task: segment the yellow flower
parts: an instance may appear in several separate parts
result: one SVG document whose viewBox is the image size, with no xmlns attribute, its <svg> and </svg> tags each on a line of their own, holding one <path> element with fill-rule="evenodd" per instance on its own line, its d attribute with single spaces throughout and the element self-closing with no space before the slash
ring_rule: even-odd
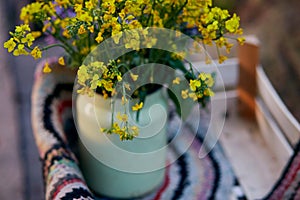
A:
<svg viewBox="0 0 300 200">
<path fill-rule="evenodd" d="M 140 104 L 136 103 L 133 107 L 132 105 L 132 110 L 135 111 L 136 111 L 140 110 L 143 106 L 143 102 L 138 103 Z"/>
<path fill-rule="evenodd" d="M 98 43 L 102 42 L 104 38 L 103 39 L 102 34 L 103 33 L 99 32 L 95 40 L 96 40 L 97 44 Z"/>
<path fill-rule="evenodd" d="M 121 19 L 124 20 L 125 16 L 124 10 L 120 11 L 122 12 L 118 12 L 120 13 L 118 14 Z"/>
<path fill-rule="evenodd" d="M 46 24 L 45 24 L 42 29 L 42 32 L 46 32 L 49 27 L 50 29 L 51 25 L 50 23 Z"/>
<path fill-rule="evenodd" d="M 182 90 L 181 93 L 181 95 L 183 99 L 187 99 L 188 97 L 188 90 Z"/>
<path fill-rule="evenodd" d="M 90 82 L 90 86 L 91 84 L 90 88 L 93 90 L 97 88 L 97 86 L 101 86 L 101 83 L 99 79 L 100 78 L 98 74 L 94 74 L 94 75 L 91 81 Z"/>
<path fill-rule="evenodd" d="M 133 38 L 129 40 L 130 41 L 125 43 L 125 48 L 129 49 L 130 48 L 134 49 L 135 50 L 139 50 L 140 46 L 140 41 L 137 39 Z"/>
<path fill-rule="evenodd" d="M 19 26 L 16 26 L 15 31 L 17 33 L 25 33 L 26 31 L 30 31 L 31 30 L 28 24 L 23 24 Z"/>
<path fill-rule="evenodd" d="M 85 3 L 85 7 L 89 10 L 91 10 L 96 7 L 96 2 L 95 4 L 96 1 L 91 0 L 86 2 Z"/>
<path fill-rule="evenodd" d="M 121 32 L 118 30 L 113 30 L 112 34 L 112 38 L 116 44 L 119 44 L 120 39 L 122 36 L 122 32 Z"/>
<path fill-rule="evenodd" d="M 80 35 L 86 33 L 86 31 L 84 25 L 81 25 L 79 29 L 78 30 L 78 34 Z"/>
<path fill-rule="evenodd" d="M 56 1 L 58 5 L 61 6 L 68 6 L 66 5 L 70 4 L 69 0 L 55 0 L 55 3 Z"/>
<path fill-rule="evenodd" d="M 186 52 L 182 51 L 181 52 L 177 52 L 172 54 L 172 58 L 173 58 L 177 59 L 182 60 L 186 57 Z"/>
<path fill-rule="evenodd" d="M 18 49 L 22 50 L 26 47 L 25 46 L 24 44 L 18 44 Z"/>
<path fill-rule="evenodd" d="M 42 57 L 42 53 L 40 49 L 38 49 L 40 48 L 36 46 L 31 52 L 32 57 L 35 59 L 41 58 Z"/>
<path fill-rule="evenodd" d="M 207 74 L 205 73 L 200 73 L 198 77 L 199 78 L 203 81 L 205 81 L 207 78 Z"/>
<path fill-rule="evenodd" d="M 117 75 L 117 79 L 118 81 L 122 81 L 122 77 L 119 75 Z"/>
<path fill-rule="evenodd" d="M 177 77 L 171 82 L 174 84 L 180 84 L 181 79 L 178 77 Z"/>
<path fill-rule="evenodd" d="M 225 26 L 227 30 L 231 33 L 233 33 L 237 31 L 239 27 L 239 23 L 240 19 L 235 13 L 233 16 L 233 17 L 225 22 Z"/>
<path fill-rule="evenodd" d="M 24 44 L 18 44 L 18 45 L 17 49 L 13 51 L 13 55 L 15 56 L 24 55 L 28 55 L 28 52 L 23 48 L 25 47 Z"/>
<path fill-rule="evenodd" d="M 125 105 L 128 101 L 125 96 L 122 96 L 121 101 L 122 105 Z"/>
<path fill-rule="evenodd" d="M 218 28 L 218 21 L 214 21 L 213 23 L 207 26 L 207 30 L 210 32 L 212 32 L 218 30 L 219 26 Z"/>
<path fill-rule="evenodd" d="M 131 90 L 130 85 L 126 83 L 125 85 L 124 83 L 124 87 L 129 91 Z"/>
<path fill-rule="evenodd" d="M 106 91 L 104 90 L 103 89 L 102 94 L 104 99 L 107 99 L 108 97 L 108 95 Z"/>
<path fill-rule="evenodd" d="M 64 66 L 65 64 L 64 58 L 63 57 L 59 57 L 58 62 L 59 64 Z"/>
<path fill-rule="evenodd" d="M 8 52 L 12 52 L 16 46 L 16 44 L 13 39 L 14 38 L 10 38 L 9 40 L 4 43 L 4 48 L 7 48 Z"/>
<path fill-rule="evenodd" d="M 217 47 L 221 47 L 225 45 L 227 43 L 227 39 L 223 37 L 220 37 L 217 41 L 216 39 L 216 43 Z"/>
<path fill-rule="evenodd" d="M 87 66 L 83 65 L 82 64 L 79 68 L 78 73 L 77 71 L 78 78 L 78 82 L 83 85 L 85 84 L 85 82 L 89 77 L 89 75 L 87 71 Z"/>
<path fill-rule="evenodd" d="M 34 38 L 37 38 L 41 36 L 41 32 L 39 31 L 32 31 L 31 33 Z"/>
<path fill-rule="evenodd" d="M 136 136 L 138 135 L 139 130 L 137 126 L 132 126 L 131 129 L 133 131 L 133 135 Z"/>
<path fill-rule="evenodd" d="M 18 43 L 22 42 L 16 37 L 13 37 L 14 41 L 16 41 Z M 11 34 L 11 33 L 10 32 L 10 34 Z"/>
<path fill-rule="evenodd" d="M 229 55 L 231 49 L 234 45 L 235 44 L 227 43 L 225 44 L 226 50 L 226 51 Z"/>
<path fill-rule="evenodd" d="M 111 96 L 114 96 L 118 94 L 117 90 L 114 88 L 111 93 Z"/>
<path fill-rule="evenodd" d="M 116 9 L 117 8 L 113 5 L 112 5 L 108 7 L 109 11 L 108 9 L 108 13 L 113 14 L 115 13 Z"/>
<path fill-rule="evenodd" d="M 195 40 L 194 46 L 195 50 L 188 50 L 192 54 L 205 51 L 205 45 L 213 45 L 217 47 L 217 53 L 222 47 L 228 54 L 233 45 L 227 39 L 227 33 L 237 35 L 235 40 L 241 44 L 245 41 L 241 36 L 240 19 L 236 14 L 230 15 L 228 11 L 213 6 L 212 0 L 192 0 L 188 1 L 170 0 L 159 1 L 143 0 L 61 0 L 44 1 L 36 0 L 35 4 L 31 3 L 21 9 L 20 19 L 25 23 L 15 27 L 14 32 L 10 32 L 11 38 L 4 43 L 5 48 L 16 56 L 25 54 L 37 59 L 42 57 L 43 51 L 59 45 L 55 44 L 42 47 L 34 45 L 35 39 L 45 32 L 53 36 L 73 59 L 75 63 L 81 63 L 88 54 L 100 43 L 109 38 L 113 39 L 114 44 L 124 44 L 128 51 L 144 48 L 149 49 L 155 47 L 159 40 L 151 32 L 151 28 L 143 27 L 170 28 L 175 32 L 170 36 L 176 40 L 185 36 L 180 33 L 185 28 L 196 28 L 199 34 L 194 34 L 190 32 Z M 185 82 L 183 75 L 193 77 L 186 88 L 179 90 L 182 99 L 198 101 L 204 104 L 208 97 L 213 95 L 212 88 L 214 84 L 214 75 L 202 73 L 195 77 L 192 69 L 184 68 L 182 60 L 188 55 L 180 45 L 169 44 L 177 54 L 171 52 L 167 53 L 154 52 L 153 57 L 151 52 L 144 49 L 138 52 L 129 52 L 128 56 L 120 57 L 119 61 L 108 61 L 104 63 L 95 60 L 93 54 L 92 63 L 80 66 L 77 72 L 80 87 L 76 92 L 93 96 L 96 88 L 100 88 L 104 98 L 121 97 L 122 104 L 126 107 L 132 96 L 140 97 L 138 101 L 130 104 L 129 111 L 138 111 L 145 107 L 140 91 L 145 89 L 133 90 L 129 82 L 123 82 L 121 90 L 117 90 L 118 83 L 122 81 L 122 75 L 128 70 L 131 82 L 138 82 L 142 78 L 140 74 L 129 70 L 139 64 L 146 64 L 157 60 L 163 62 L 164 58 L 171 57 L 174 69 L 181 71 L 170 80 L 164 80 L 175 87 Z M 129 125 L 129 114 L 124 111 L 113 116 L 111 127 L 105 127 L 102 132 L 119 134 L 121 140 L 132 139 L 138 132 L 138 127 Z M 42 25 L 41 32 L 31 32 L 29 24 L 36 21 L 40 21 Z M 42 70 L 45 74 L 55 70 L 47 61 Z M 68 65 L 67 60 L 60 56 L 57 61 L 61 65 Z M 227 57 L 218 53 L 220 63 L 224 61 Z M 150 83 L 154 82 L 155 74 L 151 72 Z M 212 63 L 211 59 L 206 55 L 205 62 Z M 66 12 L 70 9 L 74 11 L 74 15 Z M 126 57 L 133 57 L 138 59 L 128 60 Z M 199 43 L 204 45 L 204 49 Z M 151 89 L 146 86 L 146 90 Z"/>
<path fill-rule="evenodd" d="M 113 82 L 111 80 L 107 81 L 105 80 L 101 80 L 100 84 L 102 84 L 105 89 L 105 90 L 109 91 L 113 91 Z"/>
<path fill-rule="evenodd" d="M 82 3 L 77 3 L 74 5 L 74 9 L 77 15 L 81 15 L 79 14 L 83 13 L 83 9 L 82 11 L 83 7 Z"/>
<path fill-rule="evenodd" d="M 243 45 L 245 41 L 245 38 L 241 37 L 236 39 L 238 40 L 236 41 L 238 41 L 240 45 Z"/>
<path fill-rule="evenodd" d="M 206 83 L 208 87 L 212 87 L 214 84 L 214 80 L 212 76 L 210 75 L 212 74 L 207 74 L 207 78 L 205 82 Z"/>
<path fill-rule="evenodd" d="M 136 81 L 138 79 L 138 75 L 136 75 L 132 73 L 130 73 L 130 75 L 133 81 Z"/>
<path fill-rule="evenodd" d="M 33 42 L 35 39 L 31 33 L 28 33 L 25 38 L 23 38 L 22 37 L 21 42 L 25 44 L 26 42 L 29 47 L 33 44 Z"/>
<path fill-rule="evenodd" d="M 71 38 L 71 36 L 68 31 L 69 30 L 64 30 L 62 33 L 63 36 L 67 38 Z"/>
<path fill-rule="evenodd" d="M 90 26 L 89 28 L 88 26 L 88 30 L 92 33 L 94 33 L 94 26 Z"/>
<path fill-rule="evenodd" d="M 27 6 L 26 6 L 21 9 L 20 18 L 23 22 L 24 20 L 24 23 L 28 24 L 32 17 L 30 13 L 30 9 L 28 4 Z"/>
<path fill-rule="evenodd" d="M 118 117 L 116 118 L 123 122 L 127 122 L 128 120 L 128 116 L 126 114 L 122 114 L 121 116 L 120 112 L 118 112 L 116 117 Z"/>
<path fill-rule="evenodd" d="M 157 38 L 150 37 L 146 36 L 145 39 L 144 44 L 145 44 L 147 48 L 152 48 L 157 42 Z"/>
<path fill-rule="evenodd" d="M 45 73 L 49 73 L 53 70 L 49 67 L 49 64 L 50 63 L 46 62 L 43 68 L 43 72 Z"/>
<path fill-rule="evenodd" d="M 192 99 L 194 100 L 192 101 L 197 101 L 198 99 L 197 95 L 193 92 L 191 93 L 189 93 L 189 97 Z"/>
<path fill-rule="evenodd" d="M 196 91 L 197 87 L 200 87 L 201 86 L 201 82 L 198 80 L 190 80 L 189 86 L 190 84 L 190 88 L 192 91 Z"/>
<path fill-rule="evenodd" d="M 224 62 L 226 59 L 227 61 L 227 57 L 223 55 L 220 55 L 219 58 L 219 62 L 220 64 Z"/>
<path fill-rule="evenodd" d="M 206 55 L 205 58 L 205 63 L 207 64 L 211 64 L 212 61 L 209 56 Z"/>
<path fill-rule="evenodd" d="M 93 20 L 93 19 L 89 14 L 88 12 L 85 12 L 81 14 L 78 16 L 77 14 L 78 19 L 81 21 L 88 22 L 92 22 Z"/>
<path fill-rule="evenodd" d="M 207 73 L 200 73 L 198 77 L 199 78 L 203 81 L 205 81 L 205 83 L 206 83 L 208 87 L 212 87 L 214 83 L 214 80 L 211 74 Z"/>
<path fill-rule="evenodd" d="M 206 96 L 214 96 L 214 93 L 211 89 L 207 88 L 205 89 L 203 94 Z"/>
<path fill-rule="evenodd" d="M 13 51 L 13 55 L 16 56 L 24 55 L 28 55 L 28 52 L 24 49 L 17 49 Z"/>
</svg>

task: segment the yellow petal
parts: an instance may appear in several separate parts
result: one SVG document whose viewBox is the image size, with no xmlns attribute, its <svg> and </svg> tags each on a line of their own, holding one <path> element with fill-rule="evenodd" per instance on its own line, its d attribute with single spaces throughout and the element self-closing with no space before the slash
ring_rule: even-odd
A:
<svg viewBox="0 0 300 200">
<path fill-rule="evenodd" d="M 63 57 L 59 57 L 58 62 L 59 64 L 64 66 L 65 64 L 64 58 Z"/>
<path fill-rule="evenodd" d="M 141 104 L 136 103 L 132 108 L 133 111 L 137 111 L 141 109 L 143 106 L 143 102 L 139 103 Z"/>
<path fill-rule="evenodd" d="M 47 61 L 44 66 L 43 71 L 45 73 L 49 73 L 53 70 L 49 67 L 49 63 Z"/>
<path fill-rule="evenodd" d="M 136 75 L 132 73 L 130 73 L 130 75 L 133 81 L 136 81 L 138 79 L 138 75 Z"/>
<path fill-rule="evenodd" d="M 175 84 L 180 84 L 180 78 L 178 77 L 176 77 L 173 81 L 172 83 Z"/>
</svg>

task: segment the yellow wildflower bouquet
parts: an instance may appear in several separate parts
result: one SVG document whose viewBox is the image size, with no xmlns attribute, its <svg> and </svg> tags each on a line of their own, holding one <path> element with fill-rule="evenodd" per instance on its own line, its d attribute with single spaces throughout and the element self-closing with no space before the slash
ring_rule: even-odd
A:
<svg viewBox="0 0 300 200">
<path fill-rule="evenodd" d="M 130 71 L 137 66 L 147 63 L 160 63 L 182 72 L 189 84 L 187 88 L 181 90 L 181 97 L 185 99 L 189 98 L 204 105 L 213 94 L 212 89 L 214 82 L 213 75 L 205 73 L 196 74 L 192 68 L 186 68 L 184 64 L 184 56 L 154 48 L 158 39 L 149 37 L 147 28 L 169 29 L 188 36 L 205 47 L 207 45 L 216 45 L 219 58 L 219 62 L 223 62 L 227 57 L 219 54 L 219 49 L 224 48 L 229 52 L 233 44 L 229 42 L 229 38 L 242 43 L 244 38 L 228 36 L 242 34 L 242 30 L 239 26 L 239 18 L 236 14 L 232 15 L 226 10 L 213 6 L 212 0 L 51 0 L 38 0 L 25 6 L 21 10 L 20 18 L 24 23 L 17 26 L 14 31 L 10 32 L 11 38 L 4 43 L 4 47 L 15 56 L 28 55 L 36 59 L 43 58 L 42 54 L 50 48 L 59 47 L 65 49 L 65 55 L 58 58 L 58 63 L 78 69 L 78 82 L 80 86 L 78 93 L 92 95 L 97 92 L 106 97 L 119 96 L 125 104 L 128 100 L 126 92 L 130 90 L 130 84 L 124 84 L 120 93 L 116 89 L 116 85 L 122 80 L 122 76 L 128 72 L 133 81 L 142 78 L 142 73 L 134 73 Z M 123 41 L 126 49 L 131 50 L 114 60 L 92 62 L 88 64 L 83 63 L 87 56 L 99 45 L 109 39 L 110 37 L 116 45 Z M 103 129 L 104 132 L 119 134 L 121 139 L 131 139 L 139 133 L 137 127 L 129 127 L 127 113 L 116 115 L 123 124 L 113 123 L 111 129 Z M 147 95 L 161 87 L 155 84 L 146 84 L 130 95 L 140 101 L 132 106 L 132 110 L 138 112 L 142 107 Z M 43 46 L 35 44 L 37 38 L 43 35 L 52 38 L 53 43 Z M 47 61 L 43 69 L 46 74 L 52 71 Z M 171 83 L 179 86 L 181 79 L 175 76 Z M 170 97 L 177 105 L 178 102 L 170 92 Z M 33 31 L 30 26 L 39 27 L 39 31 Z"/>
</svg>

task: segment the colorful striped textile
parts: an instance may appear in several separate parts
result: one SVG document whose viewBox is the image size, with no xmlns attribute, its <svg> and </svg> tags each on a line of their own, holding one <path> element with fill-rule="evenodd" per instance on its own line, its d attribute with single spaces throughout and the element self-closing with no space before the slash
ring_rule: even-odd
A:
<svg viewBox="0 0 300 200">
<path fill-rule="evenodd" d="M 294 153 L 287 164 L 281 176 L 270 192 L 264 199 L 267 200 L 300 200 L 300 140 L 294 149 Z"/>
<path fill-rule="evenodd" d="M 78 162 L 70 147 L 68 136 L 64 133 L 67 127 L 64 127 L 66 122 L 70 122 L 70 117 L 72 117 L 72 96 L 71 92 L 73 88 L 75 73 L 63 67 L 56 65 L 52 62 L 51 66 L 54 73 L 47 74 L 43 74 L 42 69 L 45 63 L 40 63 L 35 74 L 35 80 L 32 93 L 32 112 L 31 114 L 33 131 L 38 148 L 40 157 L 42 161 L 44 182 L 45 186 L 45 199 L 49 200 L 56 199 L 63 199 L 67 200 L 74 199 L 94 199 L 93 195 L 90 191 L 85 182 L 81 172 L 78 166 Z"/>
<path fill-rule="evenodd" d="M 32 125 L 36 142 L 43 165 L 43 174 L 45 186 L 45 196 L 46 200 L 59 199 L 108 199 L 104 197 L 95 197 L 89 189 L 85 182 L 79 167 L 79 164 L 76 158 L 76 147 L 77 133 L 74 124 L 72 113 L 72 95 L 73 83 L 75 79 L 75 72 L 51 62 L 50 63 L 52 72 L 48 74 L 42 73 L 43 62 L 39 65 L 36 71 L 34 85 L 32 95 Z M 183 130 L 184 134 L 178 139 L 171 143 L 167 156 L 168 161 L 177 156 L 181 155 L 175 162 L 168 165 L 164 182 L 161 186 L 151 193 L 138 199 L 149 200 L 192 200 L 197 199 L 201 200 L 218 199 L 223 200 L 230 199 L 234 187 L 236 187 L 236 180 L 230 165 L 225 157 L 219 143 L 214 147 L 205 158 L 199 159 L 198 155 L 204 136 L 200 128 L 198 132 L 193 129 L 191 125 L 185 124 Z M 177 130 L 180 123 L 179 117 L 171 111 L 169 117 L 169 141 L 173 141 L 174 134 Z M 189 143 L 191 140 L 192 142 L 188 150 L 181 148 Z"/>
</svg>

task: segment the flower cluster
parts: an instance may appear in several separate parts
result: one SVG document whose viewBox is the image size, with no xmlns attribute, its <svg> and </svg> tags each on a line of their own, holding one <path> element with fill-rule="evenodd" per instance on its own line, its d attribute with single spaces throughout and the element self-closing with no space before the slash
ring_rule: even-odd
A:
<svg viewBox="0 0 300 200">
<path fill-rule="evenodd" d="M 102 94 L 104 99 L 106 99 L 109 97 L 116 97 L 117 91 L 121 91 L 120 95 L 122 104 L 124 107 L 124 112 L 122 115 L 119 111 L 115 118 L 119 121 L 114 120 L 114 116 L 112 116 L 112 124 L 110 128 L 101 128 L 101 132 L 105 132 L 109 134 L 114 133 L 119 135 L 121 140 L 130 140 L 137 136 L 139 130 L 137 126 L 131 126 L 128 120 L 127 107 L 130 98 L 127 93 L 131 90 L 129 83 L 122 80 L 122 74 L 119 68 L 124 64 L 117 64 L 117 62 L 111 59 L 107 65 L 102 62 L 97 61 L 89 63 L 88 65 L 81 65 L 78 71 L 78 83 L 82 87 L 76 91 L 81 94 L 86 94 L 90 96 L 94 96 L 95 90 L 99 89 L 101 91 L 97 92 Z M 143 102 L 139 102 L 141 103 L 137 103 L 131 107 L 132 111 L 139 111 L 143 106 Z M 131 80 L 134 81 L 138 80 L 138 75 L 130 73 Z M 117 90 L 116 86 L 121 83 L 121 89 Z M 114 115 L 114 111 L 112 114 Z"/>
<path fill-rule="evenodd" d="M 120 81 L 122 80 L 121 73 L 118 69 L 115 61 L 111 60 L 106 67 L 103 62 L 96 61 L 91 63 L 87 66 L 82 64 L 78 71 L 78 83 L 82 86 L 84 86 L 82 88 L 78 90 L 78 93 L 84 94 L 88 94 L 89 96 L 93 96 L 94 92 L 97 88 L 98 87 L 103 89 L 102 94 L 104 95 L 104 99 L 108 97 L 108 93 L 112 93 L 116 90 L 114 90 L 116 83 L 116 81 Z"/>
<path fill-rule="evenodd" d="M 194 101 L 198 101 L 203 98 L 206 97 L 210 97 L 214 95 L 214 93 L 212 90 L 212 88 L 214 84 L 214 80 L 212 76 L 212 74 L 206 73 L 200 73 L 196 79 L 191 79 L 189 83 L 189 88 L 181 91 L 181 95 L 183 99 L 191 98 Z M 173 84 L 179 84 L 180 79 L 179 77 L 175 77 L 177 78 L 173 80 Z"/>
<path fill-rule="evenodd" d="M 24 25 L 16 26 L 15 31 L 16 32 L 10 32 L 11 36 L 13 37 L 4 43 L 4 47 L 8 49 L 8 52 L 13 52 L 13 55 L 16 56 L 22 55 L 26 55 L 30 54 L 33 58 L 37 59 L 42 57 L 42 53 L 40 49 L 37 47 L 31 48 L 36 37 L 37 37 L 41 34 L 38 32 L 31 32 L 31 30 L 28 24 L 22 24 Z M 31 51 L 30 52 L 26 51 L 26 49 L 30 49 Z"/>
<path fill-rule="evenodd" d="M 239 26 L 239 17 L 234 13 L 232 17 L 227 10 L 223 10 L 217 7 L 212 7 L 212 0 L 158 1 L 160 0 L 105 0 L 101 1 L 95 0 L 56 0 L 52 1 L 46 0 L 31 3 L 22 8 L 20 18 L 25 24 L 17 27 L 15 31 L 5 45 L 9 52 L 13 51 L 15 56 L 22 55 L 31 55 L 35 58 L 39 58 L 42 56 L 41 51 L 46 51 L 48 48 L 36 46 L 32 49 L 32 44 L 42 33 L 53 37 L 58 41 L 54 46 L 59 46 L 65 49 L 74 65 L 79 66 L 87 54 L 98 44 L 107 38 L 114 37 L 116 44 L 126 30 L 130 30 L 148 27 L 152 27 L 167 28 L 184 32 L 190 29 L 197 29 L 197 34 L 191 36 L 196 39 L 200 40 L 206 45 L 216 44 L 218 48 L 225 47 L 229 51 L 232 45 L 225 36 L 226 33 L 235 34 L 242 34 L 242 30 Z M 139 35 L 133 35 L 128 44 L 127 48 L 138 49 Z M 31 23 L 36 23 L 42 26 L 40 32 L 32 32 L 28 25 Z M 219 55 L 221 62 L 226 58 L 222 55 Z M 243 38 L 237 38 L 239 42 L 243 43 Z"/>
<path fill-rule="evenodd" d="M 232 15 L 226 10 L 213 6 L 212 0 L 185 0 L 179 1 L 169 0 L 61 0 L 38 0 L 25 6 L 21 9 L 20 18 L 24 23 L 16 27 L 14 31 L 9 33 L 11 37 L 4 43 L 4 47 L 15 56 L 24 55 L 29 55 L 36 59 L 42 58 L 43 52 L 54 47 L 62 47 L 65 51 L 65 55 L 58 60 L 59 64 L 78 68 L 78 82 L 81 87 L 77 92 L 91 96 L 96 92 L 102 94 L 105 98 L 117 96 L 116 86 L 122 81 L 122 76 L 135 67 L 147 63 L 158 63 L 168 65 L 177 70 L 182 71 L 190 86 L 180 92 L 183 99 L 190 98 L 204 105 L 208 98 L 213 95 L 212 89 L 214 82 L 213 75 L 202 73 L 198 75 L 194 74 L 193 70 L 184 68 L 184 52 L 176 54 L 151 48 L 156 45 L 158 39 L 148 36 L 147 27 L 151 27 L 169 29 L 189 36 L 195 41 L 204 45 L 216 45 L 220 63 L 228 58 L 220 53 L 219 48 L 225 48 L 228 53 L 233 45 L 229 40 L 233 39 L 243 44 L 244 39 L 238 36 L 242 34 L 239 22 L 240 18 L 236 14 Z M 123 42 L 126 48 L 132 51 L 116 60 L 111 60 L 107 63 L 98 61 L 87 64 L 83 64 L 84 59 L 96 46 L 109 38 L 116 44 Z M 138 127 L 128 125 L 127 113 L 116 115 L 119 123 L 115 121 L 109 129 L 103 129 L 102 131 L 119 134 L 121 139 L 131 139 L 138 134 Z M 118 94 L 125 105 L 128 100 L 128 91 L 130 91 L 130 84 L 123 81 L 121 94 Z M 132 107 L 132 110 L 138 112 L 142 109 L 145 96 L 140 96 L 141 92 L 137 91 L 133 94 L 141 101 Z M 36 45 L 36 39 L 43 35 L 52 38 L 53 44 L 43 45 Z M 148 85 L 140 88 L 147 94 L 158 88 Z M 47 61 L 43 70 L 46 74 L 52 71 Z M 137 81 L 141 75 L 130 73 L 132 80 Z M 182 77 L 173 79 L 173 85 L 179 85 Z M 34 31 L 29 27 L 34 23 L 39 31 Z M 233 37 L 227 35 L 237 35 Z"/>
<path fill-rule="evenodd" d="M 113 134 L 111 133 L 117 134 L 120 136 L 120 140 L 131 140 L 136 136 L 138 135 L 139 130 L 137 126 L 129 126 L 128 117 L 128 115 L 127 114 L 123 114 L 117 113 L 117 116 L 116 116 L 120 123 L 114 122 L 110 129 L 102 128 L 101 127 L 101 132 L 105 132 L 109 134 Z"/>
</svg>

